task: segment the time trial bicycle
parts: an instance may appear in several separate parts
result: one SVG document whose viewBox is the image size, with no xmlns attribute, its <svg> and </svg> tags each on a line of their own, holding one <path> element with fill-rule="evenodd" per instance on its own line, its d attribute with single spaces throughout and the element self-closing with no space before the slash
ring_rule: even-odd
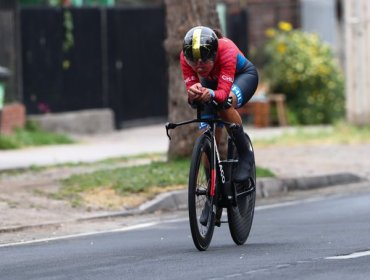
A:
<svg viewBox="0 0 370 280">
<path fill-rule="evenodd" d="M 230 129 L 238 129 L 238 124 L 227 122 L 217 118 L 201 118 L 201 112 L 202 108 L 200 104 L 197 108 L 197 118 L 183 122 L 166 124 L 166 133 L 170 140 L 169 130 L 174 129 L 179 126 L 202 122 L 207 123 L 207 128 L 196 140 L 193 149 L 190 166 L 188 186 L 188 205 L 189 219 L 193 242 L 197 249 L 201 251 L 207 250 L 212 239 L 215 225 L 220 228 L 223 209 L 227 209 L 228 224 L 232 239 L 237 245 L 241 245 L 245 243 L 249 235 L 252 225 L 254 213 L 256 194 L 256 171 L 253 146 L 249 136 L 245 134 L 249 144 L 249 148 L 253 157 L 250 161 L 252 164 L 248 181 L 244 183 L 237 183 L 233 182 L 233 175 L 238 162 L 238 156 L 236 148 L 232 138 L 228 137 L 227 159 L 221 160 L 216 142 L 215 133 L 217 124 L 223 124 Z"/>
</svg>

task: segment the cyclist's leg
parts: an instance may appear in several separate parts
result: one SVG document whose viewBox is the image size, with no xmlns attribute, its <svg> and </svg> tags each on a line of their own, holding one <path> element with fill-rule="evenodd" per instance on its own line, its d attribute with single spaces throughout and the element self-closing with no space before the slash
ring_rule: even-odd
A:
<svg viewBox="0 0 370 280">
<path fill-rule="evenodd" d="M 235 145 L 237 149 L 239 157 L 239 162 L 235 173 L 233 178 L 235 182 L 244 182 L 248 180 L 251 167 L 252 151 L 250 151 L 249 145 L 244 133 L 242 125 L 242 121 L 240 116 L 236 109 L 242 106 L 250 100 L 254 93 L 256 89 L 258 82 L 258 76 L 247 73 L 243 73 L 235 78 L 235 80 L 229 95 L 232 99 L 232 103 L 230 107 L 219 111 L 220 116 L 223 120 L 240 124 L 239 128 L 235 129 L 228 129 L 229 134 L 233 137 Z"/>
<path fill-rule="evenodd" d="M 223 110 L 220 110 L 219 114 L 222 119 L 239 124 L 243 124 L 240 116 L 236 109 L 241 107 L 245 104 L 251 99 L 254 94 L 258 84 L 258 76 L 256 72 L 254 73 L 243 73 L 236 76 L 229 95 L 232 99 L 232 106 Z"/>
</svg>

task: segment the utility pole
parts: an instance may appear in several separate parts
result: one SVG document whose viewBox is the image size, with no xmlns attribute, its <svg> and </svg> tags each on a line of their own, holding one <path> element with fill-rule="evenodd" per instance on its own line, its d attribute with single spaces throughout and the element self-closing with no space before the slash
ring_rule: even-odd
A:
<svg viewBox="0 0 370 280">
<path fill-rule="evenodd" d="M 358 125 L 370 124 L 370 1 L 366 0 L 342 0 L 344 8 L 345 51 L 346 63 L 345 61 L 346 87 L 346 102 L 347 120 L 351 123 Z"/>
</svg>

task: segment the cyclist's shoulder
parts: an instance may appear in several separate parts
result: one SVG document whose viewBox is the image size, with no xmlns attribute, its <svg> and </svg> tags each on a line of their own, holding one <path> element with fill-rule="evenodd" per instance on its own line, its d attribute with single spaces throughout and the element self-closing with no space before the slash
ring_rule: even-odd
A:
<svg viewBox="0 0 370 280">
<path fill-rule="evenodd" d="M 218 46 L 219 58 L 221 60 L 227 60 L 231 58 L 235 58 L 241 53 L 240 51 L 233 41 L 227 38 L 220 38 L 219 41 L 219 48 Z"/>
<path fill-rule="evenodd" d="M 239 52 L 239 50 L 235 43 L 230 39 L 225 37 L 221 38 L 220 38 L 218 42 L 219 42 L 218 50 L 223 52 L 228 51 L 232 51 Z"/>
</svg>

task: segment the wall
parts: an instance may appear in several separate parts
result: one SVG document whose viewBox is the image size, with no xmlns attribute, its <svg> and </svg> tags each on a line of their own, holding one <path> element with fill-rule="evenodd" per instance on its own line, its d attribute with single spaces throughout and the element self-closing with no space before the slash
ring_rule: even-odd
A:
<svg viewBox="0 0 370 280">
<path fill-rule="evenodd" d="M 291 23 L 295 27 L 300 27 L 300 17 L 299 0 L 281 0 L 277 1 L 271 0 L 248 0 L 246 5 L 248 13 L 248 22 L 249 44 L 251 49 L 258 49 L 265 42 L 266 38 L 265 33 L 266 29 L 272 27 L 276 27 L 279 21 L 286 21 Z"/>
<path fill-rule="evenodd" d="M 338 43 L 339 38 L 336 29 L 337 22 L 336 5 L 336 0 L 328 0 L 324 1 L 320 0 L 301 0 L 302 27 L 303 30 L 309 32 L 318 33 L 323 41 L 328 43 L 336 50 Z"/>
<path fill-rule="evenodd" d="M 21 104 L 7 104 L 9 105 L 5 105 L 2 111 L 0 111 L 1 116 L 0 117 L 0 134 L 11 134 L 14 129 L 16 128 L 20 128 L 24 127 L 26 117 L 25 111 L 25 107 Z"/>
</svg>

